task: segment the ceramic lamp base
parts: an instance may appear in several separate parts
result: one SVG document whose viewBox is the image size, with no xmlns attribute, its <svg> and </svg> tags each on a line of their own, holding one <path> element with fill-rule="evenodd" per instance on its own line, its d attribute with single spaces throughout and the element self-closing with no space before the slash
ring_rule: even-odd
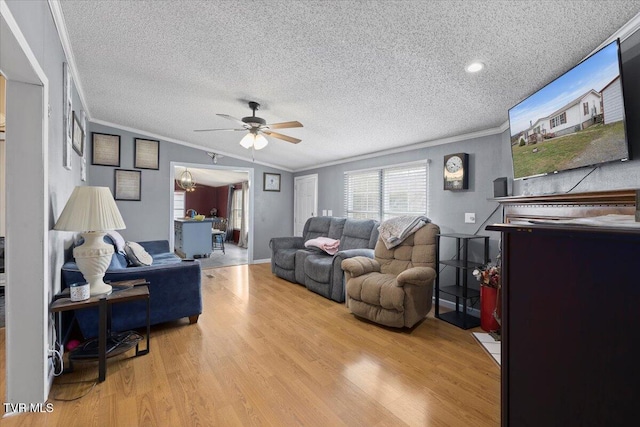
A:
<svg viewBox="0 0 640 427">
<path fill-rule="evenodd" d="M 111 293 L 112 287 L 103 281 L 104 275 L 111 261 L 114 250 L 112 245 L 105 243 L 103 239 L 105 232 L 85 232 L 81 234 L 84 239 L 84 244 L 74 248 L 73 253 L 77 266 L 87 282 L 90 286 L 90 295 L 93 296 Z"/>
</svg>

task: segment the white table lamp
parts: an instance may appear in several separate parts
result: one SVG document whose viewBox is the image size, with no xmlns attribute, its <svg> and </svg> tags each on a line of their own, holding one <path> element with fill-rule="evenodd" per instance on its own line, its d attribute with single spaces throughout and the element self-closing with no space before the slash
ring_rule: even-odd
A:
<svg viewBox="0 0 640 427">
<path fill-rule="evenodd" d="M 54 227 L 55 230 L 81 232 L 85 243 L 74 248 L 73 253 L 77 266 L 90 286 L 90 296 L 110 293 L 112 289 L 110 285 L 104 283 L 103 277 L 111 261 L 114 250 L 112 245 L 105 243 L 103 239 L 107 231 L 125 229 L 125 224 L 109 188 L 107 187 L 78 186 L 73 191 Z"/>
</svg>

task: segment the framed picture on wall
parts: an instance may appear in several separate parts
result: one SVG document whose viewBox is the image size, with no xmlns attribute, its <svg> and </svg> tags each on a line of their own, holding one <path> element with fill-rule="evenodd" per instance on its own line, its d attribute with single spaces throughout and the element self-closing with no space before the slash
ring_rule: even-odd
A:
<svg viewBox="0 0 640 427">
<path fill-rule="evenodd" d="M 120 165 L 120 135 L 115 135 L 92 132 L 92 165 L 112 166 L 119 167 Z"/>
<path fill-rule="evenodd" d="M 134 164 L 134 168 L 158 170 L 159 168 L 159 141 L 137 138 L 136 137 L 134 143 L 135 150 L 134 157 L 135 159 Z"/>
<path fill-rule="evenodd" d="M 72 135 L 72 129 L 73 125 L 72 118 L 72 99 L 71 76 L 67 63 L 63 62 L 63 133 L 64 131 L 63 140 L 63 166 L 70 171 L 71 167 Z"/>
<path fill-rule="evenodd" d="M 263 191 L 269 191 L 280 192 L 280 188 L 281 175 L 273 173 L 268 173 L 264 172 L 264 178 Z"/>
<path fill-rule="evenodd" d="M 87 127 L 86 112 L 82 110 L 80 115 L 81 119 L 81 126 L 84 131 L 83 132 L 84 137 L 82 142 L 83 150 L 81 161 L 81 180 L 86 183 L 87 179 L 87 151 L 83 148 L 87 146 L 88 142 L 87 131 Z"/>
<path fill-rule="evenodd" d="M 141 171 L 120 169 L 115 169 L 114 175 L 115 183 L 115 187 L 114 196 L 115 200 L 141 201 Z"/>
<path fill-rule="evenodd" d="M 73 127 L 72 144 L 74 150 L 78 155 L 83 156 L 84 148 L 84 132 L 80 124 L 79 118 L 78 117 L 74 110 L 72 114 L 73 118 Z"/>
</svg>

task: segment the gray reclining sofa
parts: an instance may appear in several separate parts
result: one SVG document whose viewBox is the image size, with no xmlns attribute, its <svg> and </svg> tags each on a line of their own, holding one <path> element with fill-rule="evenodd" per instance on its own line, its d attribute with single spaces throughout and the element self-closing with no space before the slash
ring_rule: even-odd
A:
<svg viewBox="0 0 640 427">
<path fill-rule="evenodd" d="M 345 301 L 343 271 L 341 267 L 342 260 L 356 256 L 365 256 L 373 258 L 373 252 L 378 236 L 378 221 L 372 220 L 361 220 L 333 217 L 311 217 L 305 224 L 302 237 L 279 237 L 270 239 L 272 273 L 286 280 L 303 285 L 310 290 L 334 301 L 341 302 Z M 323 236 L 340 240 L 339 251 L 334 255 L 330 255 L 320 249 L 310 248 L 305 248 L 304 244 L 307 240 Z"/>
</svg>

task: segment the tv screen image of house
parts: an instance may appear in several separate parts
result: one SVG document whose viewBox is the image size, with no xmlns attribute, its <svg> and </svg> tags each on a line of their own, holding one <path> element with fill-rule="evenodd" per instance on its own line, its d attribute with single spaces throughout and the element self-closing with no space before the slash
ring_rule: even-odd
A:
<svg viewBox="0 0 640 427">
<path fill-rule="evenodd" d="M 615 40 L 509 110 L 509 116 L 511 148 L 515 179 L 530 177 L 614 161 L 626 160 L 629 154 L 625 128 L 625 116 L 620 59 L 619 41 Z"/>
</svg>

